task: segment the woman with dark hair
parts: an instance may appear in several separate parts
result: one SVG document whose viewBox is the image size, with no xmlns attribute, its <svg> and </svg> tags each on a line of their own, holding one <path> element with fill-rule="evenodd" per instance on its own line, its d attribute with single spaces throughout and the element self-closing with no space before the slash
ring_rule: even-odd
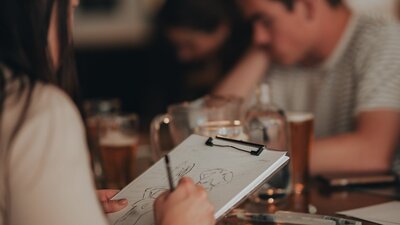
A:
<svg viewBox="0 0 400 225">
<path fill-rule="evenodd" d="M 241 58 L 249 46 L 251 35 L 251 27 L 243 20 L 239 9 L 233 0 L 167 0 L 156 17 L 156 29 L 158 33 L 155 36 L 154 45 L 149 66 L 151 79 L 158 78 L 162 85 L 151 89 L 164 91 L 165 102 L 172 102 L 192 100 L 207 94 L 213 89 Z M 154 97 L 157 102 L 160 97 Z M 159 111 L 166 109 L 162 107 Z"/>
<path fill-rule="evenodd" d="M 83 123 L 78 109 L 79 101 L 71 47 L 72 43 L 71 33 L 73 9 L 78 5 L 78 0 L 3 0 L 0 9 L 0 181 L 0 225 L 27 224 L 35 225 L 52 224 L 107 224 L 95 192 L 90 167 Z M 174 193 L 165 193 L 158 198 L 155 205 L 156 225 L 189 224 L 209 225 L 214 223 L 212 206 L 208 203 L 205 190 L 197 186 L 189 179 L 182 179 Z M 100 196 L 100 200 L 108 203 L 109 196 L 105 195 Z M 105 204 L 104 211 L 116 210 Z"/>
<path fill-rule="evenodd" d="M 240 56 L 242 52 L 249 44 L 251 31 L 249 26 L 246 26 L 238 8 L 234 1 L 230 0 L 193 0 L 189 1 L 183 0 L 170 0 L 165 3 L 159 14 L 157 19 L 159 28 L 164 35 L 171 43 L 175 49 L 176 55 L 179 61 L 188 63 L 202 61 L 218 58 L 223 61 L 225 67 L 227 67 Z"/>
</svg>

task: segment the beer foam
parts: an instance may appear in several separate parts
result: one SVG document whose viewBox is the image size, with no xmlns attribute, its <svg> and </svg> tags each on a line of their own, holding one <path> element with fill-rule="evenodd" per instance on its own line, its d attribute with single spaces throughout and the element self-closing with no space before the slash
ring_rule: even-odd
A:
<svg viewBox="0 0 400 225">
<path fill-rule="evenodd" d="M 129 136 L 122 133 L 118 131 L 110 131 L 100 138 L 100 145 L 104 146 L 119 147 L 131 146 L 135 144 L 139 141 L 138 136 Z"/>
<path fill-rule="evenodd" d="M 312 113 L 294 112 L 290 112 L 288 113 L 287 114 L 287 118 L 289 122 L 303 122 L 315 119 Z"/>
</svg>

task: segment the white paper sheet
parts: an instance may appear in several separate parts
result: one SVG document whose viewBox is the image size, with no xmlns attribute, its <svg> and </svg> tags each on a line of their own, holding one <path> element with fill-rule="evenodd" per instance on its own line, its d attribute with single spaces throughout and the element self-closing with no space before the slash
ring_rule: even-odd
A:
<svg viewBox="0 0 400 225">
<path fill-rule="evenodd" d="M 394 201 L 392 202 L 386 203 L 367 207 L 351 210 L 340 212 L 337 213 L 340 214 L 357 218 L 385 225 L 400 225 L 400 201 Z"/>
<path fill-rule="evenodd" d="M 224 148 L 215 146 L 211 147 L 205 145 L 207 138 L 196 135 L 192 135 L 169 154 L 171 162 L 172 173 L 176 184 L 180 178 L 184 176 L 191 177 L 195 182 L 204 186 L 209 195 L 209 199 L 216 209 L 215 214 L 216 219 L 222 216 L 283 165 L 289 158 L 285 156 L 285 152 L 280 152 L 264 150 L 261 155 L 257 156 L 250 155 L 249 153 L 238 151 L 232 148 Z M 122 190 L 115 198 L 125 198 L 129 200 L 129 205 L 126 209 L 108 216 L 111 225 L 150 225 L 154 224 L 153 217 L 153 203 L 156 197 L 163 192 L 169 189 L 165 165 L 163 160 L 161 160 Z"/>
</svg>

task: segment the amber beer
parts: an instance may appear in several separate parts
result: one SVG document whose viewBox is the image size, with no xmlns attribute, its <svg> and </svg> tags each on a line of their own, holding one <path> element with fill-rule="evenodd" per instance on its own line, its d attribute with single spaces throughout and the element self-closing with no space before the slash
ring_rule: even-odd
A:
<svg viewBox="0 0 400 225">
<path fill-rule="evenodd" d="M 292 191 L 296 194 L 300 194 L 304 192 L 306 188 L 306 184 L 309 178 L 309 173 L 308 169 L 310 152 L 313 139 L 314 119 L 313 115 L 310 113 L 306 113 L 295 112 L 291 113 L 288 113 L 287 118 L 288 118 L 290 139 L 290 163 L 291 177 Z"/>
<path fill-rule="evenodd" d="M 108 134 L 107 137 L 101 139 L 100 144 L 101 154 L 104 166 L 107 183 L 107 188 L 122 188 L 128 184 L 133 178 L 134 168 L 133 164 L 137 149 L 138 143 L 137 137 L 124 137 L 117 133 L 113 134 Z"/>
<path fill-rule="evenodd" d="M 115 188 L 120 189 L 127 185 L 133 178 L 135 171 L 135 167 L 134 163 L 136 160 L 136 152 L 138 144 L 138 116 L 135 114 L 119 114 L 117 115 L 111 115 L 102 117 L 99 122 L 99 143 L 101 155 L 103 163 L 107 186 L 109 188 Z"/>
</svg>

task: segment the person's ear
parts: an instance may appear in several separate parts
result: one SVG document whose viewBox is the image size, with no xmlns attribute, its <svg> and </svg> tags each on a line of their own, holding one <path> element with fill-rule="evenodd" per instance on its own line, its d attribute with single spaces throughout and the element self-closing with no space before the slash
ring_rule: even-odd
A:
<svg viewBox="0 0 400 225">
<path fill-rule="evenodd" d="M 294 1 L 293 10 L 298 13 L 306 20 L 311 20 L 315 19 L 317 5 L 318 1 L 322 1 L 320 0 L 296 0 Z"/>
</svg>

